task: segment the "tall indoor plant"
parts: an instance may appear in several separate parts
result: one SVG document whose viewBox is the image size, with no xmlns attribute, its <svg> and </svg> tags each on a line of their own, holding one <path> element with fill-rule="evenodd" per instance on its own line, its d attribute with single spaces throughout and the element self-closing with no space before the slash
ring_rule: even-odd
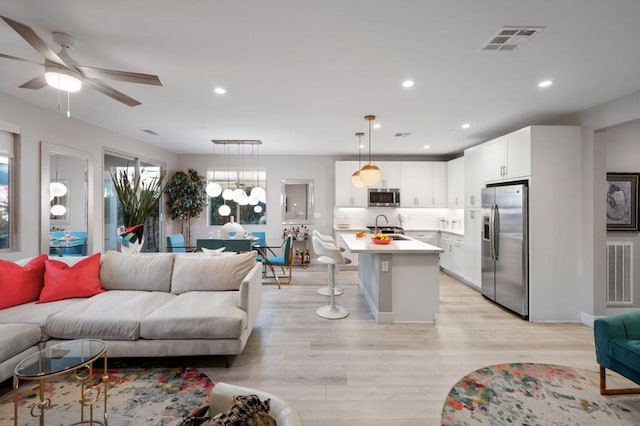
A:
<svg viewBox="0 0 640 426">
<path fill-rule="evenodd" d="M 126 170 L 122 170 L 118 173 L 111 172 L 111 176 L 120 205 L 123 223 L 125 229 L 118 234 L 123 245 L 127 247 L 133 245 L 129 252 L 138 252 L 141 246 L 145 220 L 157 209 L 164 190 L 163 182 L 167 172 L 161 171 L 157 178 L 143 180 L 139 174 L 132 180 Z"/>
<path fill-rule="evenodd" d="M 168 184 L 165 191 L 168 197 L 166 204 L 169 214 L 172 219 L 182 219 L 182 230 L 185 235 L 186 244 L 190 247 L 190 236 L 191 222 L 193 218 L 197 218 L 201 213 L 206 205 L 207 199 L 205 188 L 207 180 L 194 169 L 190 168 L 187 172 L 179 171 L 174 175 Z"/>
</svg>

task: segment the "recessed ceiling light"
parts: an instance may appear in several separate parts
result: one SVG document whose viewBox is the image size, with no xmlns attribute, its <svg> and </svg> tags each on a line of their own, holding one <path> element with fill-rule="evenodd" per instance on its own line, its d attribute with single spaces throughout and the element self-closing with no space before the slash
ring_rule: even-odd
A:
<svg viewBox="0 0 640 426">
<path fill-rule="evenodd" d="M 429 149 L 430 147 L 430 145 L 424 145 L 423 149 L 424 148 L 425 149 Z"/>
<path fill-rule="evenodd" d="M 221 95 L 226 93 L 226 90 L 224 88 L 220 87 L 216 87 L 215 89 L 214 87 L 214 92 Z"/>
<path fill-rule="evenodd" d="M 538 87 L 542 88 L 546 88 L 551 86 L 553 84 L 552 80 L 544 80 L 538 83 Z"/>
<path fill-rule="evenodd" d="M 405 80 L 402 84 L 403 87 L 408 88 L 409 88 L 415 85 L 414 81 L 410 80 Z"/>
<path fill-rule="evenodd" d="M 467 129 L 471 127 L 469 123 L 465 123 L 460 126 L 464 129 Z"/>
<path fill-rule="evenodd" d="M 375 124 L 373 124 L 373 128 L 379 129 L 380 127 L 381 129 L 381 124 L 377 123 Z"/>
</svg>

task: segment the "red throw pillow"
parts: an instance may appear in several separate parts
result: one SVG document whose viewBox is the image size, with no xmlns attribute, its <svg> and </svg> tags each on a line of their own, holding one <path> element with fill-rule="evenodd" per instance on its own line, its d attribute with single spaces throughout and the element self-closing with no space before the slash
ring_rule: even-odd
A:
<svg viewBox="0 0 640 426">
<path fill-rule="evenodd" d="M 43 254 L 33 259 L 23 267 L 11 261 L 0 260 L 0 309 L 22 304 L 37 300 L 43 285 L 43 279 L 47 255 Z"/>
<path fill-rule="evenodd" d="M 100 272 L 100 252 L 80 261 L 72 266 L 56 260 L 47 259 L 45 263 L 44 281 L 44 285 L 37 303 L 42 303 L 65 299 L 80 297 L 89 297 L 104 292 L 102 288 L 99 276 Z"/>
</svg>

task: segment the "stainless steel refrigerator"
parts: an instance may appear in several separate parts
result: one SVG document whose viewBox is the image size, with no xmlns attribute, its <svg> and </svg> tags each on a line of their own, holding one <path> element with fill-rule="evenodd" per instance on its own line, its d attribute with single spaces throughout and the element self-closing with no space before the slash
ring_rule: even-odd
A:
<svg viewBox="0 0 640 426">
<path fill-rule="evenodd" d="M 528 248 L 528 204 L 526 183 L 520 183 L 487 187 L 482 190 L 482 208 L 483 224 L 481 248 L 482 254 L 482 294 L 486 297 L 520 315 L 524 318 L 528 318 L 529 314 Z"/>
</svg>

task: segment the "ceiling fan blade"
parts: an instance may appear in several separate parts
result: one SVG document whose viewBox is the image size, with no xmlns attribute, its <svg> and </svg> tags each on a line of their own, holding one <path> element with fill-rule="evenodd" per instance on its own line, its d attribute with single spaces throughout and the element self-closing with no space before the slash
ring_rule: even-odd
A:
<svg viewBox="0 0 640 426">
<path fill-rule="evenodd" d="M 92 88 L 103 94 L 112 98 L 128 106 L 133 107 L 141 104 L 140 102 L 122 93 L 100 81 L 88 78 L 83 79 L 83 83 Z"/>
<path fill-rule="evenodd" d="M 23 24 L 0 15 L 0 17 L 10 26 L 26 41 L 47 60 L 67 67 L 66 63 L 29 27 Z"/>
<path fill-rule="evenodd" d="M 5 54 L 0 53 L 0 58 L 15 60 L 32 63 L 38 65 L 44 66 L 44 64 L 31 60 L 23 58 L 13 56 Z"/>
<path fill-rule="evenodd" d="M 47 84 L 44 74 L 39 76 L 34 78 L 30 80 L 19 86 L 20 88 L 33 89 L 40 89 L 48 85 Z"/>
<path fill-rule="evenodd" d="M 94 67 L 82 66 L 75 66 L 86 78 L 115 80 L 135 83 L 162 86 L 162 83 L 157 75 L 138 73 L 114 70 Z"/>
</svg>

